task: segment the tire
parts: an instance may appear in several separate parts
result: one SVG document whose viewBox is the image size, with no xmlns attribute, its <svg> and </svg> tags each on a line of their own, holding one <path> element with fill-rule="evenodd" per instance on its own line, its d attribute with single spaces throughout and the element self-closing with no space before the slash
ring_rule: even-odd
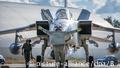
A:
<svg viewBox="0 0 120 68">
<path fill-rule="evenodd" d="M 36 62 L 41 62 L 41 56 L 38 55 L 36 58 Z"/>
<path fill-rule="evenodd" d="M 51 59 L 55 59 L 55 55 L 53 50 L 52 49 L 50 56 L 53 58 Z"/>
</svg>

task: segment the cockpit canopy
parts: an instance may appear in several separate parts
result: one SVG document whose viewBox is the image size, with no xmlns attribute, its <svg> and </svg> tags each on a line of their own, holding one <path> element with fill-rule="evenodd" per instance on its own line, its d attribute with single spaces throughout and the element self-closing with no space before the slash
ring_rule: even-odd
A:
<svg viewBox="0 0 120 68">
<path fill-rule="evenodd" d="M 59 9 L 56 13 L 56 19 L 69 19 L 73 16 L 72 15 L 69 10 L 65 9 Z"/>
</svg>

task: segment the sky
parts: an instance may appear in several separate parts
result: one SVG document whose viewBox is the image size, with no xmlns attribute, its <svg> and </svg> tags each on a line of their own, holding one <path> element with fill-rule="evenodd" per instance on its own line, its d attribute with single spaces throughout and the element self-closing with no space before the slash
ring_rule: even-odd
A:
<svg viewBox="0 0 120 68">
<path fill-rule="evenodd" d="M 68 3 L 69 7 L 82 8 L 80 7 L 88 9 L 91 11 L 94 11 L 98 13 L 109 13 L 120 12 L 120 0 L 68 0 Z M 20 2 L 25 3 L 34 3 L 42 5 L 46 5 L 57 6 L 62 6 L 64 4 L 64 0 L 0 0 L 1 1 L 7 1 L 14 2 L 18 2 L 22 3 Z"/>
<path fill-rule="evenodd" d="M 104 17 L 111 16 L 115 18 L 120 19 L 120 0 L 68 0 L 68 5 L 69 7 L 78 8 L 83 8 L 87 9 L 92 12 L 95 12 L 102 15 Z M 12 2 L 25 3 L 32 3 L 41 5 L 52 6 L 63 6 L 64 2 L 64 0 L 0 0 L 1 1 L 8 1 Z"/>
</svg>

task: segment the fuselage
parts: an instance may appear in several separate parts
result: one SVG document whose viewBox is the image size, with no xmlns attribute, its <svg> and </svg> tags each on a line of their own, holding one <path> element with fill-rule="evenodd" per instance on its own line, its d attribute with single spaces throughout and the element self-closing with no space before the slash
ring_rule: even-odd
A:
<svg viewBox="0 0 120 68">
<path fill-rule="evenodd" d="M 77 25 L 78 21 L 73 20 L 72 15 L 68 9 L 64 8 L 65 9 L 61 8 L 63 9 L 58 9 L 58 10 L 55 15 L 55 17 L 51 23 L 50 24 L 50 31 L 55 31 L 57 29 L 61 29 L 61 31 L 66 32 L 72 31 L 77 29 L 78 28 Z M 66 35 L 65 40 L 71 39 L 67 42 L 69 43 L 67 44 L 78 45 L 78 40 L 77 42 L 78 38 L 77 32 L 75 33 L 74 33 L 70 35 Z"/>
</svg>

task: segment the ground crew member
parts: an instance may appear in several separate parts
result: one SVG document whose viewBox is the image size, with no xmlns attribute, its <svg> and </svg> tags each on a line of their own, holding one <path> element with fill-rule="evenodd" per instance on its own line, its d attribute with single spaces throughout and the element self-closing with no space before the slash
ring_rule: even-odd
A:
<svg viewBox="0 0 120 68">
<path fill-rule="evenodd" d="M 24 44 L 23 43 L 22 51 L 22 55 L 24 55 L 25 62 L 26 68 L 29 68 L 29 63 L 30 59 L 32 56 L 32 45 L 30 44 L 31 40 L 29 39 L 28 38 Z"/>
<path fill-rule="evenodd" d="M 39 25 L 38 29 L 42 30 L 42 31 L 50 36 L 50 40 L 49 38 L 51 44 L 53 45 L 54 55 L 55 53 L 55 59 L 56 63 L 59 63 L 60 61 L 60 68 L 63 68 L 64 67 L 65 57 L 65 45 L 64 47 L 65 41 L 65 37 L 67 34 L 71 34 L 77 32 L 79 32 L 81 29 L 74 30 L 69 32 L 63 32 L 61 28 L 60 27 L 56 29 L 54 30 L 56 31 L 49 31 L 45 29 L 40 26 Z"/>
</svg>

